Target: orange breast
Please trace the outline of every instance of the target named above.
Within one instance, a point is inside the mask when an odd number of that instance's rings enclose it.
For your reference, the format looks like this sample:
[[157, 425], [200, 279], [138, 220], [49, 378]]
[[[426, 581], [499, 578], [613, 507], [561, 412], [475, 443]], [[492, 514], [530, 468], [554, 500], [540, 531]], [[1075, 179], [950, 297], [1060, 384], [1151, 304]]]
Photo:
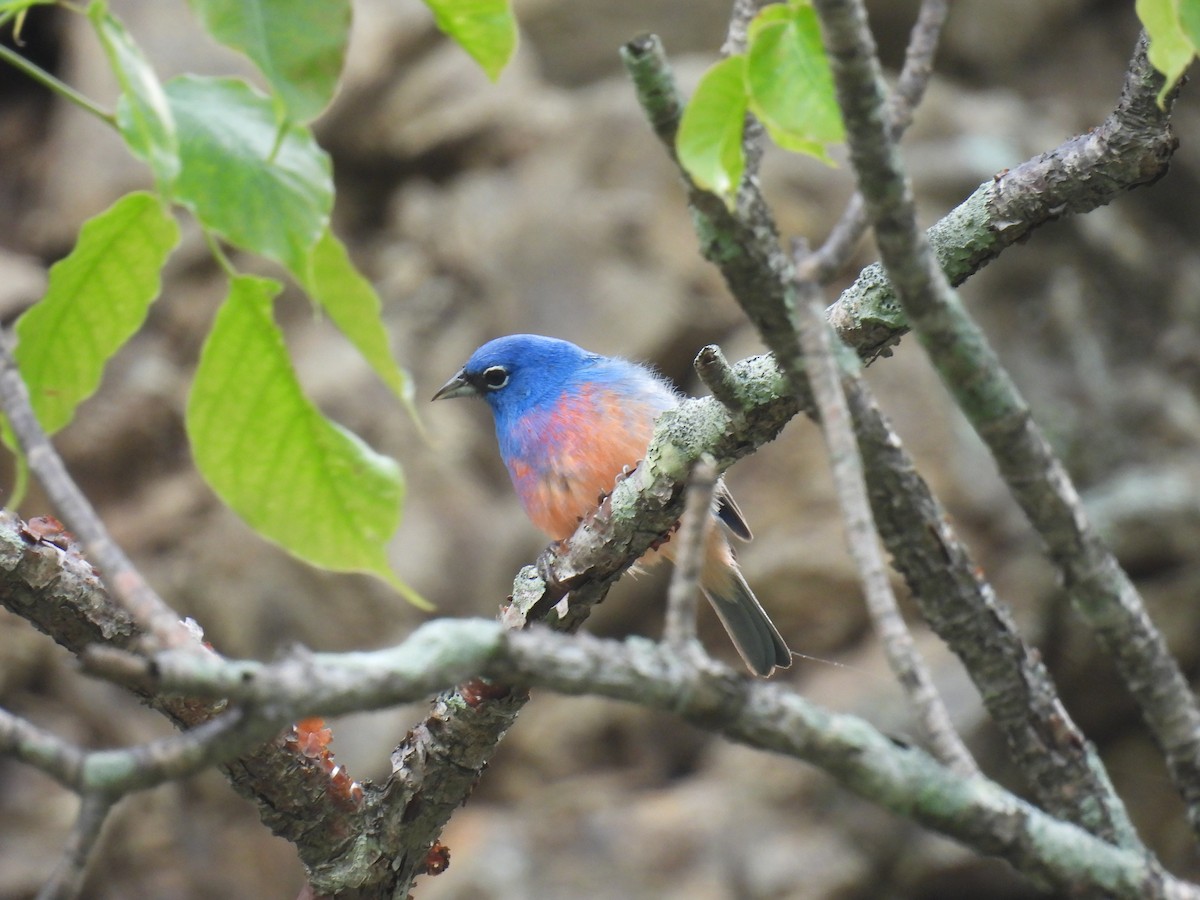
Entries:
[[566, 539], [576, 530], [579, 520], [597, 507], [601, 494], [610, 491], [623, 468], [631, 468], [642, 458], [652, 437], [654, 422], [661, 409], [644, 403], [630, 402], [605, 388], [590, 386], [562, 399], [550, 413], [537, 412], [526, 415], [517, 426], [529, 430], [524, 443], [529, 450], [521, 457], [507, 461], [513, 483], [531, 521], [552, 539]]

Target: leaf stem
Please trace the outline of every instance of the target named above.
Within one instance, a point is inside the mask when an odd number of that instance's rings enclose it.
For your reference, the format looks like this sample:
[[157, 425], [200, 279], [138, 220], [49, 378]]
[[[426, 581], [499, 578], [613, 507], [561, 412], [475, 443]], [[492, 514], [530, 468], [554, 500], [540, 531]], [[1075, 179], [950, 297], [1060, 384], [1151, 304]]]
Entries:
[[217, 235], [210, 228], [203, 228], [203, 232], [205, 240], [213, 255], [215, 260], [228, 277], [232, 280], [240, 274], [220, 245]]
[[7, 62], [41, 84], [100, 119], [115, 129], [117, 125], [115, 113], [106, 110], [87, 97], [56, 77], [35, 64], [10, 48], [0, 44], [0, 58]]

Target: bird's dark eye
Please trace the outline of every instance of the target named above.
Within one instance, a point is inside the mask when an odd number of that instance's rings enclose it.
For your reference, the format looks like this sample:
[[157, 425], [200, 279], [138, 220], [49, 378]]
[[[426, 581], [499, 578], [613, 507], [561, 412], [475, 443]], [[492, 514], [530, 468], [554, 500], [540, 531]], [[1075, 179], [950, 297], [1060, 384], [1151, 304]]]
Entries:
[[498, 390], [504, 387], [508, 383], [509, 377], [509, 373], [507, 369], [502, 366], [493, 366], [488, 368], [483, 372], [482, 379], [485, 386], [490, 390]]

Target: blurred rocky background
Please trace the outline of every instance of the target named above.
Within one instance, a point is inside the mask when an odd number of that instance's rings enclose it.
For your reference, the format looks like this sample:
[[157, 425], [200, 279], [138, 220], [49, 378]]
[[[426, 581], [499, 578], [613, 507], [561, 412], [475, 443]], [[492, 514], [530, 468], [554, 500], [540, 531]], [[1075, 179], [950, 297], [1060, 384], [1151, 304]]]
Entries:
[[[417, 0], [359, 0], [344, 88], [316, 129], [338, 172], [337, 228], [381, 291], [397, 354], [426, 399], [484, 339], [520, 330], [556, 334], [600, 351], [653, 361], [688, 390], [698, 388], [689, 361], [709, 341], [736, 359], [762, 349], [714, 270], [700, 259], [675, 173], [643, 121], [617, 58], [618, 45], [643, 30], [660, 33], [688, 89], [724, 39], [727, 0], [517, 0], [523, 44], [496, 86], [435, 30]], [[418, 898], [685, 898], [1025, 898], [1039, 895], [1011, 871], [854, 798], [810, 767], [721, 742], [672, 719], [614, 703], [536, 695], [473, 797], [447, 828], [450, 870], [418, 885]], [[1060, 450], [1189, 673], [1200, 660], [1200, 404], [1200, 255], [1196, 255], [1200, 128], [1195, 91], [1185, 87], [1176, 118], [1182, 145], [1166, 180], [1085, 217], [1045, 227], [962, 289]], [[192, 469], [182, 425], [184, 400], [201, 341], [222, 296], [222, 279], [194, 226], [188, 226], [148, 325], [113, 362], [102, 389], [57, 441], [73, 471], [149, 579], [225, 653], [266, 658], [295, 641], [323, 650], [378, 647], [404, 638], [424, 617], [374, 580], [319, 573], [291, 561], [223, 510]], [[1101, 121], [1114, 103], [1137, 31], [1131, 3], [1100, 0], [959, 0], [954, 7], [934, 83], [905, 146], [925, 217], [931, 223], [985, 179]], [[1172, 871], [1198, 877], [1200, 862], [1164, 771], [1111, 667], [1056, 592], [1052, 574], [981, 450], [911, 340], [869, 373], [884, 405], [987, 572], [1054, 670], [1072, 713], [1101, 748], [1140, 828]], [[404, 464], [409, 482], [404, 524], [393, 545], [394, 567], [448, 616], [493, 616], [515, 575], [543, 546], [512, 496], [482, 404], [423, 405], [427, 442], [331, 326], [293, 292], [278, 308], [303, 382], [326, 411]], [[741, 557], [749, 579], [795, 649], [810, 656], [779, 677], [815, 700], [905, 735], [913, 728], [864, 618], [815, 427], [802, 419], [728, 478], [758, 536]], [[0, 314], [9, 321], [40, 295], [48, 265], [68, 251], [81, 222], [148, 178], [110, 132], [7, 67], [0, 71]], [[290, 846], [265, 832], [254, 810], [213, 773], [128, 798], [111, 820], [85, 893], [92, 898], [293, 898], [303, 877]], [[85, 746], [115, 746], [166, 733], [166, 723], [119, 692], [79, 677], [66, 654], [21, 621], [0, 612], [0, 703]], [[0, 898], [31, 898], [54, 864], [75, 810], [75, 798], [32, 770], [0, 759]], [[183, 0], [112, 0], [162, 74], [247, 72], [236, 56], [206, 41]], [[763, 181], [785, 235], [822, 239], [850, 191], [848, 170], [770, 154]], [[40, 7], [30, 12], [21, 52], [106, 103], [116, 92], [83, 17]], [[916, 624], [955, 718], [988, 772], [1021, 789], [958, 664]], [[391, 749], [421, 706], [337, 721], [333, 749], [358, 779], [384, 777]], [[653, 572], [616, 589], [589, 626], [603, 635], [659, 633], [666, 573]], [[876, 31], [888, 64], [898, 66], [916, 3], [874, 2]], [[733, 658], [718, 626], [705, 617], [702, 636], [716, 655]], [[20, 509], [26, 517], [51, 512], [36, 491]]]

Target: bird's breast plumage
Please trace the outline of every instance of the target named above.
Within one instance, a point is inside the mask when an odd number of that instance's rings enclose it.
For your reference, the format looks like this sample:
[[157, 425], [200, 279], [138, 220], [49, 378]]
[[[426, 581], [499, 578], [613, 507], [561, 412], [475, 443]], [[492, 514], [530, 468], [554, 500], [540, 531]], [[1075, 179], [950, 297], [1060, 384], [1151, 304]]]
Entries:
[[662, 411], [675, 405], [675, 395], [651, 374], [638, 371], [635, 378], [583, 381], [567, 385], [559, 395], [526, 410], [517, 411], [496, 422], [501, 451], [518, 495], [532, 523], [553, 539], [564, 539], [574, 532], [580, 519], [595, 508], [602, 493], [610, 491], [624, 467], [633, 467], [644, 455], [653, 434], [655, 420]]

